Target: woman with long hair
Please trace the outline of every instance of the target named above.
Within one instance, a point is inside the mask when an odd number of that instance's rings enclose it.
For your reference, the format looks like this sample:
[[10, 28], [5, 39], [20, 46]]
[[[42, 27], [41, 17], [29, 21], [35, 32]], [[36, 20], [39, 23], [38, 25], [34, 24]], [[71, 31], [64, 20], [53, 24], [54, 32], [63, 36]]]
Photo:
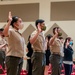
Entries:
[[71, 37], [67, 37], [65, 40], [64, 45], [64, 62], [63, 60], [65, 71], [65, 75], [71, 75], [73, 62], [73, 54], [72, 43], [71, 45], [72, 40]]
[[52, 36], [53, 35], [48, 34], [45, 39], [47, 44], [46, 43], [47, 46], [45, 47], [47, 47], [45, 51], [46, 60], [46, 64], [45, 68], [44, 75], [48, 75], [49, 66], [50, 62], [49, 58], [51, 54], [49, 45], [49, 41]]

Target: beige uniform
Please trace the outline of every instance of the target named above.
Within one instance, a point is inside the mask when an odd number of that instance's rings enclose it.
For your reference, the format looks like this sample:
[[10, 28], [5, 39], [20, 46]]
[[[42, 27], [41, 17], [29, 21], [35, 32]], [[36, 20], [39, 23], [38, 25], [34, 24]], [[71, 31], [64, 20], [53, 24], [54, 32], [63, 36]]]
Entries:
[[[0, 37], [0, 45], [6, 44], [7, 42], [5, 39], [5, 38]], [[1, 48], [0, 50], [5, 51], [6, 51], [6, 47]]]
[[16, 30], [12, 28], [10, 29], [9, 30], [8, 43], [8, 49], [6, 53], [6, 56], [10, 56], [23, 57], [24, 55], [24, 47], [25, 41], [21, 34]]
[[56, 53], [61, 54], [60, 51], [61, 51], [62, 43], [61, 42], [57, 37], [54, 41], [54, 45], [51, 45], [50, 47], [51, 53]]
[[[32, 44], [33, 50], [33, 54], [31, 59], [32, 61], [33, 66], [32, 67], [32, 75], [38, 75], [39, 72], [39, 75], [44, 75], [42, 74], [43, 72], [43, 61], [42, 63], [44, 54], [43, 52], [45, 44], [44, 46], [44, 38], [43, 33], [40, 33], [36, 39], [33, 45]], [[34, 37], [36, 35], [37, 31], [34, 31], [31, 35], [31, 37]]]
[[[42, 33], [40, 33], [37, 38], [37, 39], [33, 45], [32, 46], [34, 51], [37, 52], [43, 52], [44, 48], [44, 37]], [[38, 31], [34, 31], [31, 35], [31, 37], [35, 37], [34, 36], [37, 32]]]
[[60, 75], [61, 71], [62, 58], [61, 55], [61, 49], [62, 45], [60, 40], [57, 38], [55, 38], [54, 43], [54, 44], [50, 46], [51, 53], [50, 60], [52, 67], [52, 74], [50, 75]]

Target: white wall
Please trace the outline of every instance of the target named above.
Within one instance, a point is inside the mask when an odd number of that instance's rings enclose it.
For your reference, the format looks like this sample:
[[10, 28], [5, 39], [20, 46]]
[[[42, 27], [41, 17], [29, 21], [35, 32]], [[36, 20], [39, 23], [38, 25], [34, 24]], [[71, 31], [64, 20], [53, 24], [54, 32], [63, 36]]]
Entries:
[[[50, 11], [51, 6], [50, 8], [51, 5], [50, 2], [57, 2], [62, 1], [60, 2], [65, 1], [75, 1], [75, 0], [9, 0], [11, 1], [4, 0], [6, 1], [2, 1], [1, 0], [0, 5], [7, 4], [18, 4], [22, 3], [20, 4], [25, 3], [40, 3], [40, 7], [39, 11], [40, 9], [39, 14], [39, 18], [40, 18], [44, 19], [48, 28], [47, 29], [51, 27], [54, 23], [57, 23], [59, 26], [60, 27], [63, 29], [68, 36], [71, 36], [74, 42], [73, 50], [74, 49], [75, 51], [75, 20], [71, 21], [73, 20], [69, 21], [50, 21], [50, 15], [51, 9]], [[34, 22], [23, 22], [25, 23], [25, 27], [24, 28], [21, 32], [22, 32], [27, 28], [29, 24], [32, 24], [34, 27]], [[6, 23], [0, 23], [0, 27], [1, 27]], [[74, 54], [74, 59], [75, 57], [75, 52]]]

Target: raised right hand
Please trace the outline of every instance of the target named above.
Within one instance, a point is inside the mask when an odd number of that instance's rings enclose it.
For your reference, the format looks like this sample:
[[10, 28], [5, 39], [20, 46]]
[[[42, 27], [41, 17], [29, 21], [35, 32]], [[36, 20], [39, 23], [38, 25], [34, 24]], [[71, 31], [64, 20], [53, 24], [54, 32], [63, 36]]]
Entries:
[[11, 21], [12, 21], [12, 16], [10, 11], [8, 15], [8, 20]]
[[69, 41], [67, 39], [66, 46], [70, 45], [69, 44]]
[[38, 24], [38, 31], [41, 32], [42, 30], [39, 22]]
[[59, 35], [58, 34], [58, 29], [56, 27], [55, 32], [55, 34]]

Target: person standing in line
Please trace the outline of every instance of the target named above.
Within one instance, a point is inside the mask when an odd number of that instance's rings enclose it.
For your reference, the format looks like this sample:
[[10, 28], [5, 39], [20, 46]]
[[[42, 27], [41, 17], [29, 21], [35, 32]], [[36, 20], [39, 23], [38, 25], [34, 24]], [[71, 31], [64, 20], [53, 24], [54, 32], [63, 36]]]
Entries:
[[65, 40], [64, 45], [64, 57], [63, 64], [64, 62], [65, 75], [71, 75], [72, 71], [73, 59], [73, 52], [74, 52], [72, 48], [73, 44], [71, 37], [67, 37]]
[[37, 74], [42, 75], [44, 74], [43, 65], [43, 61], [42, 63], [44, 54], [43, 50], [44, 52], [45, 40], [42, 32], [46, 30], [46, 28], [44, 20], [40, 19], [38, 19], [37, 21], [36, 19], [35, 25], [37, 29], [32, 33], [30, 38], [30, 42], [32, 45], [33, 49], [33, 53], [31, 58], [32, 64], [32, 75], [39, 75]]
[[[62, 61], [62, 65], [61, 63], [62, 67], [61, 70], [65, 70], [64, 69], [63, 61], [64, 55], [64, 39], [61, 35], [59, 38], [62, 44], [61, 50], [60, 53], [61, 51]], [[63, 71], [61, 71], [61, 72], [62, 72]]]
[[32, 67], [31, 58], [33, 51], [32, 46], [30, 42], [30, 34], [28, 38], [27, 49], [26, 48], [27, 52], [27, 55], [26, 53], [27, 57], [27, 67], [28, 75], [32, 75]]
[[3, 32], [4, 29], [2, 27], [0, 30], [0, 45], [6, 44], [6, 45], [1, 48], [0, 49], [0, 64], [5, 71], [5, 52], [6, 52], [7, 43], [4, 37]]
[[54, 34], [52, 38], [51, 38], [49, 42], [50, 42], [50, 49], [51, 53], [50, 60], [52, 68], [52, 72], [51, 75], [60, 75], [61, 71], [62, 58], [61, 53], [61, 49], [62, 45], [60, 40], [59, 37], [59, 36], [63, 35], [62, 34], [59, 27], [54, 27], [53, 30], [53, 34]]
[[64, 51], [64, 47], [63, 49], [64, 44], [64, 40], [63, 37], [59, 37], [60, 40], [62, 44], [61, 50], [62, 62], [63, 63]]
[[47, 44], [46, 45], [45, 55], [46, 57], [46, 63], [45, 68], [44, 75], [48, 75], [49, 66], [50, 62], [49, 58], [51, 54], [49, 45], [49, 41], [52, 36], [53, 35], [48, 34], [45, 39]]
[[[24, 50], [25, 41], [23, 37], [22, 38], [22, 34], [18, 31], [23, 28], [23, 24], [22, 19], [16, 16], [13, 16], [12, 18], [11, 12], [9, 12], [8, 19], [8, 21], [5, 27], [4, 28], [3, 33], [6, 38], [7, 36], [8, 44], [8, 50], [6, 52], [6, 63], [7, 71], [7, 75], [20, 75], [20, 74], [22, 67], [23, 63], [20, 62], [23, 62]], [[10, 28], [10, 24], [12, 27], [13, 28]]]

